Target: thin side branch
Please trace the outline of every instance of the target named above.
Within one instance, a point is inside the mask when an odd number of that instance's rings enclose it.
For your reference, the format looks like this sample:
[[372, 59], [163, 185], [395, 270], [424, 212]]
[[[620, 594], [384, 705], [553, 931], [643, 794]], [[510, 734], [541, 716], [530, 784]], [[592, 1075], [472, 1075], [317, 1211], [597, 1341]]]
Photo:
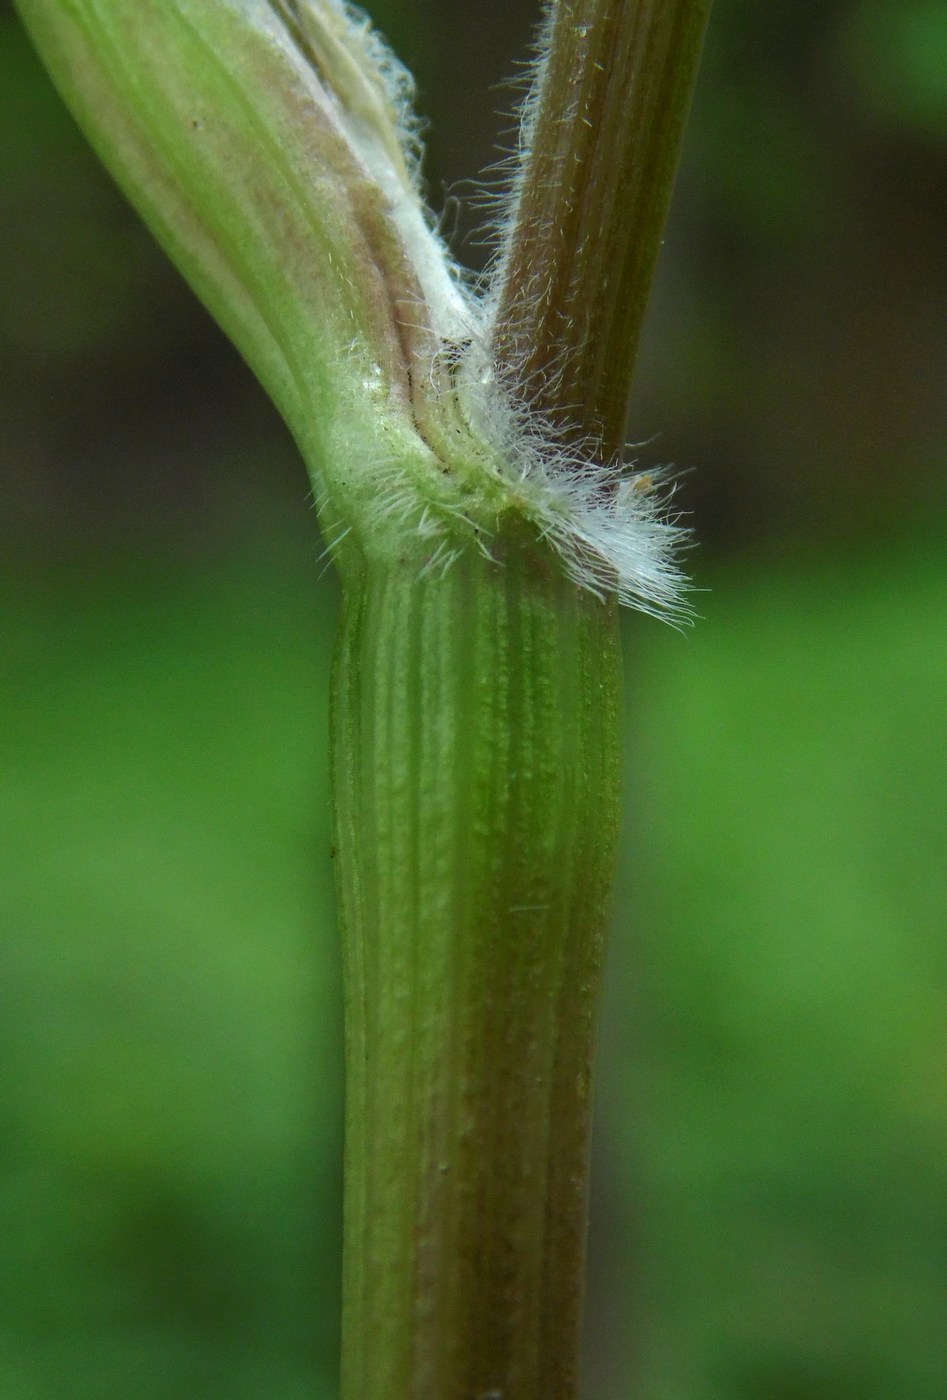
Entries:
[[536, 82], [525, 113], [523, 165], [514, 190], [513, 218], [499, 265], [494, 344], [496, 357], [528, 391], [531, 404], [571, 435], [594, 438], [609, 459], [622, 451], [628, 394], [648, 295], [658, 255], [711, 0], [559, 0], [548, 12]]

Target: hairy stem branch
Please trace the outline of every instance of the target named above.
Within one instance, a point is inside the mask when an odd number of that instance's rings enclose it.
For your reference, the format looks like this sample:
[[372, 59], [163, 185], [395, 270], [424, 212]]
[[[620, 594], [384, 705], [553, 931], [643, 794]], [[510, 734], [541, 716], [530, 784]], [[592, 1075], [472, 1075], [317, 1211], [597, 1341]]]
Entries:
[[515, 191], [513, 220], [502, 260], [494, 343], [498, 358], [529, 391], [531, 405], [551, 416], [564, 430], [597, 439], [606, 457], [617, 456], [623, 448], [627, 401], [646, 304], [663, 232], [711, 0], [560, 0], [547, 14], [539, 74], [527, 109], [523, 166]]

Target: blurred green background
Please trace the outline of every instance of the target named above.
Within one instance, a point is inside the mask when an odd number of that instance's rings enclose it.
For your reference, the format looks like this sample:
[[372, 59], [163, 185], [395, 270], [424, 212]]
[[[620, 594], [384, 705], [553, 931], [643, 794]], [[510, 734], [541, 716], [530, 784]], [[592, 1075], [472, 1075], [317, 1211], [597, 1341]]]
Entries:
[[[947, 373], [947, 4], [937, 0], [718, 0], [633, 400], [632, 429], [641, 463], [675, 462], [700, 547], [692, 557], [703, 621], [685, 637], [638, 618], [627, 621], [627, 826], [606, 1002], [592, 1225], [587, 1379], [589, 1400], [943, 1400], [947, 1393], [947, 637]], [[11, 12], [0, 0], [0, 1191], [0, 1396], [8, 1400], [326, 1400], [335, 1394], [340, 1188], [340, 1020], [326, 788], [326, 687], [337, 602], [295, 450], [262, 394], [102, 172], [50, 89]], [[470, 183], [509, 135], [510, 88], [537, 14], [533, 0], [379, 0], [374, 14], [415, 70], [430, 128], [429, 193], [462, 256], [483, 261]]]

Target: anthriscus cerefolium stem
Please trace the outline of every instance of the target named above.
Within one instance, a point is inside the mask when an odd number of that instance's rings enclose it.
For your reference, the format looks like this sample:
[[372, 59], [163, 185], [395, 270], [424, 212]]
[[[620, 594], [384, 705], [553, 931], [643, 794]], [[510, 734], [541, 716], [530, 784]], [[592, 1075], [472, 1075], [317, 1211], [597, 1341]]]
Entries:
[[492, 286], [476, 297], [436, 237], [419, 193], [410, 79], [360, 14], [338, 0], [15, 0], [61, 92], [120, 183], [272, 395], [305, 456], [324, 533], [343, 580], [343, 619], [335, 664], [332, 751], [340, 925], [345, 961], [346, 1107], [343, 1400], [576, 1400], [595, 1019], [618, 811], [619, 601], [671, 619], [682, 616], [676, 531], [648, 474], [622, 464], [624, 402], [707, 11], [706, 0], [567, 0], [551, 5]]
[[442, 577], [426, 577], [418, 554], [367, 572], [362, 587], [347, 592], [335, 675], [333, 753], [338, 880], [344, 940], [347, 1036], [346, 1165], [343, 1394], [356, 1400], [502, 1395], [505, 1400], [564, 1400], [575, 1395], [586, 1226], [590, 1104], [599, 980], [617, 826], [619, 681], [616, 607], [572, 586], [551, 551], [513, 540], [500, 567], [471, 551]]

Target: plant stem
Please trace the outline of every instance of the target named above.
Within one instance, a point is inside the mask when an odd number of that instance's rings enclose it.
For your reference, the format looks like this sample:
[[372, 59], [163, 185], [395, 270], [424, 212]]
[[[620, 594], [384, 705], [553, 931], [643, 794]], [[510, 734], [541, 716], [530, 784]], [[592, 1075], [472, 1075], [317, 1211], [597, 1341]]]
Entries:
[[347, 1084], [343, 1376], [344, 1400], [570, 1400], [575, 1397], [585, 1238], [591, 1071], [604, 926], [617, 825], [619, 676], [615, 606], [575, 589], [544, 549], [517, 539], [499, 565], [472, 551], [442, 576], [423, 577], [418, 556], [370, 567], [348, 584], [335, 679], [333, 740], [338, 883], [346, 965]]
[[597, 440], [606, 458], [619, 457], [624, 445], [627, 402], [647, 299], [659, 251], [711, 0], [560, 0], [549, 12], [542, 47], [544, 56], [527, 115], [523, 169], [515, 188], [513, 219], [503, 254], [494, 343], [497, 356], [529, 391], [529, 404], [555, 420], [562, 430]]
[[[710, 0], [563, 0], [551, 10], [508, 239], [491, 299], [498, 375], [463, 357], [479, 324], [430, 230], [410, 175], [396, 67], [337, 0], [16, 0], [62, 90], [122, 183], [271, 391], [301, 446], [344, 588], [344, 619], [336, 663], [333, 735], [337, 869], [346, 978], [347, 1069], [343, 1380], [344, 1400], [575, 1400], [583, 1270], [591, 1078], [604, 923], [616, 841], [619, 719], [616, 591], [656, 610], [673, 607], [675, 581], [660, 524], [586, 454], [582, 481], [570, 477], [549, 419], [612, 458], [621, 451], [626, 395]], [[604, 602], [566, 575], [610, 593]]]

